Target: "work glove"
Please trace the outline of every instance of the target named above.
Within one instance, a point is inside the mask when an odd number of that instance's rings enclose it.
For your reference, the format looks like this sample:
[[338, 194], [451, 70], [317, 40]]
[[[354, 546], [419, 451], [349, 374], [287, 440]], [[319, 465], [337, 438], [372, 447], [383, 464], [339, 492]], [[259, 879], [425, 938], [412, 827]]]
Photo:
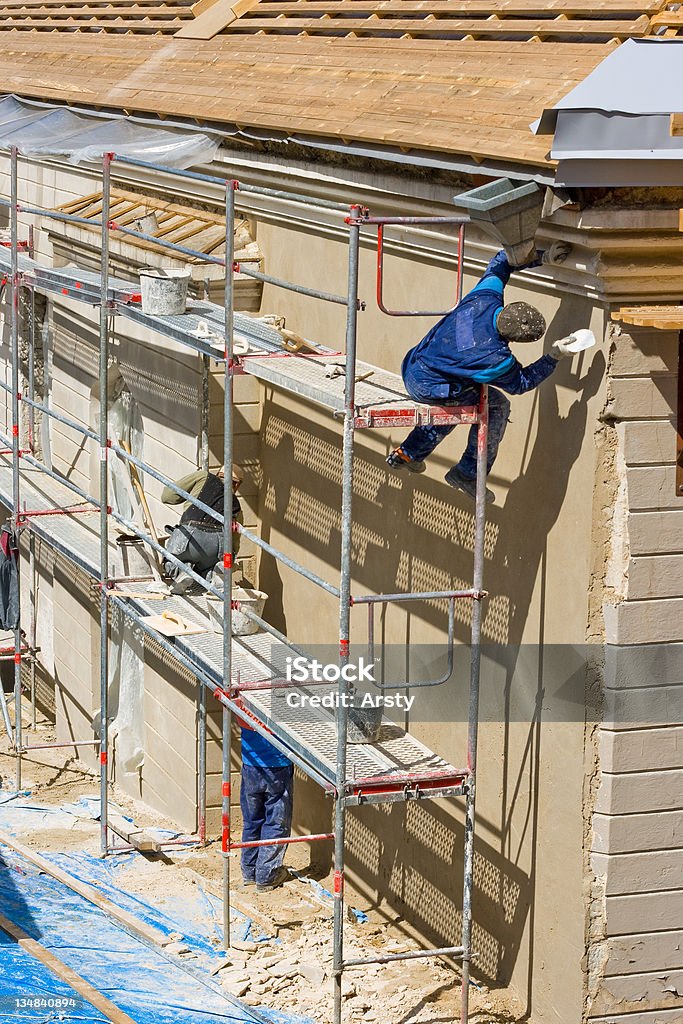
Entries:
[[553, 343], [551, 353], [552, 357], [558, 360], [566, 358], [571, 358], [574, 354], [567, 346], [575, 340], [574, 336], [570, 335]]
[[554, 241], [549, 248], [541, 253], [541, 262], [545, 265], [551, 264], [556, 265], [563, 263], [573, 248], [570, 243], [559, 241]]

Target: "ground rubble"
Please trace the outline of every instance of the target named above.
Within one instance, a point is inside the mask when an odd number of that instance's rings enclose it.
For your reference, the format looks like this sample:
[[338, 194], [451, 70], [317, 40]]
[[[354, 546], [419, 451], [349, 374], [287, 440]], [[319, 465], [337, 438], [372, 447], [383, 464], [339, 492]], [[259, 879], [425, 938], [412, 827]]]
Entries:
[[[311, 883], [304, 844], [289, 849], [286, 862], [295, 868], [292, 879], [279, 889], [263, 895], [241, 885], [237, 857], [231, 857], [232, 873], [231, 902], [253, 922], [258, 941], [234, 941], [224, 957], [210, 968], [213, 982], [248, 1006], [259, 1007], [311, 1019], [318, 1024], [332, 1024], [332, 921], [331, 878], [314, 872], [320, 883]], [[344, 1020], [386, 1024], [438, 1024], [459, 1019], [459, 972], [450, 961], [429, 958], [365, 965], [345, 971], [342, 990]], [[141, 896], [153, 903], [165, 893], [181, 900], [197, 888], [218, 898], [221, 893], [222, 860], [218, 845], [214, 843], [193, 853], [133, 857], [116, 878], [123, 891]], [[59, 806], [94, 792], [95, 775], [80, 762], [62, 758], [62, 750], [45, 751], [26, 759], [24, 789], [39, 803]], [[418, 950], [420, 943], [405, 933], [403, 921], [389, 920], [383, 907], [366, 908], [368, 914], [349, 911], [344, 926], [345, 958], [352, 959]], [[43, 851], [84, 850], [96, 854], [99, 848], [99, 822], [74, 818], [69, 829], [50, 827], [22, 834], [21, 839], [28, 847]], [[524, 1017], [515, 998], [505, 990], [491, 990], [478, 977], [471, 990], [470, 1024], [520, 1024]], [[112, 797], [131, 818], [146, 827], [169, 828], [173, 824], [114, 786]], [[175, 959], [200, 964], [180, 929], [164, 950]], [[5, 741], [0, 740], [0, 777], [11, 781], [15, 764]], [[217, 951], [224, 947], [217, 933], [211, 941]], [[52, 740], [52, 729], [43, 725], [44, 738]]]

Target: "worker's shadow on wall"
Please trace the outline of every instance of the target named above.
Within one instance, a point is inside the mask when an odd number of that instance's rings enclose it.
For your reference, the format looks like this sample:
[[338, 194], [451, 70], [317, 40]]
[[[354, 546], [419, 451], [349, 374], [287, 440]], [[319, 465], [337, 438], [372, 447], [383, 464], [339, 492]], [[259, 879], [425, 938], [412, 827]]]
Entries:
[[[535, 641], [540, 645], [545, 639], [547, 536], [561, 513], [573, 467], [585, 442], [589, 402], [599, 392], [606, 362], [597, 352], [587, 373], [572, 378], [569, 366], [560, 364], [553, 381], [538, 391], [532, 446], [527, 445], [522, 473], [509, 484], [503, 508], [492, 508], [487, 528], [486, 571], [492, 593], [485, 620], [484, 641], [514, 646], [529, 638], [530, 612], [541, 602]], [[475, 947], [479, 951], [478, 970], [492, 981], [507, 983], [516, 965], [526, 929], [533, 931], [534, 906], [537, 899], [535, 851], [538, 845], [539, 817], [541, 710], [545, 683], [542, 658], [531, 672], [520, 670], [510, 651], [502, 665], [504, 684], [492, 708], [503, 728], [501, 767], [503, 800], [499, 818], [485, 823], [492, 839], [477, 839], [475, 865]], [[355, 581], [375, 592], [444, 589], [472, 577], [473, 508], [438, 481], [389, 475], [379, 456], [360, 443], [357, 462], [353, 552]], [[390, 916], [406, 917], [437, 944], [458, 944], [462, 870], [462, 828], [447, 807], [433, 803], [366, 809], [349, 817], [349, 867], [370, 905], [381, 905]], [[273, 528], [338, 572], [341, 444], [339, 434], [272, 401], [264, 409], [265, 436], [263, 450], [267, 493], [262, 497], [264, 539]], [[297, 797], [297, 820], [302, 801], [306, 806], [306, 831], [327, 831], [330, 813], [304, 782]], [[520, 701], [529, 708], [527, 737], [513, 745], [509, 719]], [[282, 604], [280, 569], [268, 558], [266, 590], [277, 598], [267, 612], [270, 618]], [[433, 605], [419, 608], [421, 624], [445, 631], [444, 609]], [[555, 384], [574, 388], [577, 398], [562, 417]], [[462, 612], [455, 630], [459, 640], [468, 641], [469, 620]], [[524, 840], [513, 846], [511, 831], [519, 826]], [[311, 616], [309, 629], [315, 638], [318, 616]], [[439, 835], [439, 853], [434, 855], [435, 833]], [[533, 935], [528, 969], [534, 964]]]
[[[295, 448], [292, 434], [284, 434], [275, 448], [273, 465], [279, 471], [268, 480], [261, 479], [260, 483], [267, 493], [261, 495], [261, 508], [270, 510], [268, 515], [262, 513], [260, 535], [263, 541], [271, 543], [271, 528], [274, 523], [285, 524], [290, 506], [295, 463]], [[280, 563], [274, 557], [264, 556], [260, 562], [259, 585], [268, 595], [265, 613], [268, 622], [287, 635], [287, 625], [284, 607], [282, 571]]]
[[[557, 387], [537, 392], [538, 416], [535, 442], [521, 474], [509, 485], [503, 514], [499, 520], [499, 544], [502, 552], [519, 551], [525, 562], [525, 573], [520, 573], [514, 560], [505, 560], [495, 582], [516, 598], [510, 605], [508, 664], [503, 695], [502, 794], [498, 858], [513, 872], [523, 847], [530, 862], [523, 893], [528, 907], [529, 950], [527, 955], [526, 1016], [533, 1015], [536, 959], [534, 921], [537, 902], [544, 897], [537, 890], [540, 790], [543, 777], [542, 750], [543, 716], [554, 718], [553, 700], [546, 691], [552, 673], [547, 672], [544, 652], [548, 582], [547, 536], [558, 520], [567, 495], [570, 474], [584, 444], [588, 425], [588, 404], [600, 390], [606, 365], [603, 353], [597, 352], [584, 375], [580, 363], [576, 375], [569, 364], [559, 364], [553, 383], [575, 389], [576, 397], [565, 416], [560, 416]], [[525, 658], [525, 670], [518, 671], [522, 640], [535, 587], [540, 586], [536, 662], [535, 672], [528, 672], [529, 658]], [[523, 750], [513, 768], [512, 743], [513, 706], [520, 706], [519, 681], [528, 684], [521, 702], [533, 709]], [[504, 983], [510, 979], [518, 954], [517, 943], [501, 945], [497, 976]], [[586, 679], [579, 673], [569, 681], [568, 688], [580, 712]], [[519, 843], [519, 806], [526, 807], [526, 844]], [[523, 553], [520, 549], [519, 523], [527, 521], [533, 508], [533, 529], [525, 532]], [[498, 904], [503, 908], [506, 894], [501, 886]], [[516, 735], [514, 748], [519, 749], [520, 741]]]

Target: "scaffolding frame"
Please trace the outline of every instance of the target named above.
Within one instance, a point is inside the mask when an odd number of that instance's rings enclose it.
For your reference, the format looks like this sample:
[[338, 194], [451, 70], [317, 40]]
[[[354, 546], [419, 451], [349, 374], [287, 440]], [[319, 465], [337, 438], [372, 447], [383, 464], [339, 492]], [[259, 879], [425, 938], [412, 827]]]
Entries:
[[[359, 297], [359, 253], [362, 226], [378, 226], [377, 296], [379, 307], [391, 315], [425, 315], [384, 309], [382, 300], [383, 232], [385, 224], [448, 224], [457, 226], [458, 254], [456, 304], [461, 294], [466, 217], [372, 217], [366, 206], [323, 200], [191, 171], [181, 171], [107, 152], [102, 159], [102, 207], [100, 221], [86, 224], [100, 228], [101, 258], [99, 277], [85, 271], [44, 269], [19, 254], [30, 249], [18, 236], [18, 213], [83, 224], [81, 217], [19, 204], [17, 147], [10, 147], [10, 200], [0, 200], [10, 213], [11, 385], [0, 385], [11, 397], [11, 438], [0, 437], [12, 455], [11, 521], [16, 532], [28, 528], [32, 646], [22, 641], [21, 620], [14, 631], [14, 727], [12, 731], [3, 694], [2, 711], [16, 759], [16, 789], [21, 787], [22, 753], [49, 746], [100, 745], [100, 844], [103, 855], [126, 848], [110, 846], [108, 811], [109, 763], [109, 606], [117, 607], [198, 680], [198, 843], [206, 843], [206, 690], [213, 694], [222, 707], [222, 850], [225, 942], [230, 943], [230, 852], [256, 844], [232, 842], [230, 830], [230, 766], [232, 718], [246, 722], [286, 755], [333, 798], [334, 832], [283, 839], [278, 844], [334, 839], [333, 987], [335, 1023], [342, 1024], [342, 974], [347, 967], [443, 955], [462, 962], [461, 1021], [467, 1024], [472, 946], [472, 902], [477, 752], [484, 566], [486, 466], [488, 426], [488, 393], [482, 385], [479, 407], [419, 406], [408, 400], [384, 409], [359, 406], [356, 395], [358, 313], [366, 307]], [[109, 522], [111, 517], [222, 601], [224, 623], [231, 627], [232, 611], [240, 606], [232, 599], [233, 531], [239, 533], [339, 601], [339, 667], [350, 664], [351, 610], [354, 605], [368, 605], [368, 637], [371, 642], [375, 603], [445, 599], [449, 608], [449, 668], [452, 664], [454, 601], [472, 600], [469, 696], [466, 768], [347, 778], [348, 682], [339, 674], [335, 779], [328, 778], [304, 746], [278, 735], [243, 702], [260, 687], [276, 687], [277, 679], [242, 684], [234, 668], [232, 628], [222, 629], [222, 670], [219, 682], [180, 647], [143, 622], [134, 602], [123, 599], [109, 570]], [[250, 371], [248, 358], [234, 355], [234, 274], [238, 272], [285, 289], [346, 307], [342, 456], [341, 547], [338, 586], [333, 585], [232, 520], [232, 483], [226, 472], [221, 516], [110, 439], [107, 381], [112, 318], [123, 315], [224, 364], [223, 463], [233, 464], [233, 381], [236, 374]], [[473, 586], [465, 590], [353, 596], [351, 584], [354, 442], [356, 429], [416, 424], [426, 422], [477, 424], [477, 462]], [[345, 825], [347, 808], [358, 804], [464, 796], [465, 810], [462, 930], [461, 945], [352, 960], [344, 960]], [[100, 739], [24, 747], [21, 714], [22, 663], [26, 654], [35, 651], [35, 534], [50, 542], [50, 535], [34, 523], [38, 517], [88, 511], [99, 515], [99, 569], [95, 583], [100, 597]], [[234, 231], [237, 192], [288, 199], [340, 213], [348, 228], [347, 295], [333, 294], [262, 273], [234, 261]], [[110, 277], [110, 232], [116, 231], [225, 268], [222, 354], [199, 340], [189, 326], [169, 325], [139, 312], [137, 290]], [[35, 401], [33, 361], [35, 291], [66, 295], [99, 307], [98, 375], [100, 408], [97, 432]], [[224, 189], [225, 257], [214, 257], [121, 226], [109, 219], [113, 162], [219, 186]], [[222, 525], [224, 587], [219, 591], [109, 506], [109, 458], [113, 454], [162, 482]], [[91, 496], [20, 448], [21, 402], [29, 408], [29, 445], [32, 450], [35, 412], [40, 411], [97, 443], [99, 450], [99, 500]], [[21, 462], [43, 472], [80, 497], [83, 506], [21, 510]], [[22, 285], [31, 289], [28, 397], [20, 391], [19, 300]], [[257, 614], [241, 608], [265, 632], [298, 653], [301, 649]], [[72, 562], [94, 575], [79, 556], [62, 545], [56, 548]], [[263, 358], [298, 358], [264, 346]], [[398, 684], [402, 687], [439, 685], [444, 679]], [[33, 655], [31, 689], [35, 728], [35, 659]]]

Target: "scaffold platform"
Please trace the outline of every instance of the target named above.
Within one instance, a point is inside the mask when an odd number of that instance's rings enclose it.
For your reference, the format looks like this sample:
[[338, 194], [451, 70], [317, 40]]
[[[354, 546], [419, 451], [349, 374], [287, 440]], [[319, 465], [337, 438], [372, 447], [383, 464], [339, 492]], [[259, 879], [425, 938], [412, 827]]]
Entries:
[[[236, 356], [240, 371], [297, 395], [337, 415], [344, 413], [345, 368], [344, 353], [316, 342], [316, 353], [291, 353], [285, 349], [279, 331], [262, 319], [236, 312], [233, 316], [233, 341], [248, 346], [247, 353]], [[357, 429], [399, 427], [432, 424], [476, 424], [478, 411], [476, 407], [440, 406], [417, 403], [408, 396], [400, 375], [357, 359], [354, 424]], [[225, 334], [223, 307], [206, 301], [189, 300], [187, 312], [176, 316], [152, 316], [142, 311], [138, 284], [110, 276], [108, 293], [118, 316], [191, 349], [218, 362], [224, 362]], [[100, 274], [72, 267], [55, 269], [46, 267], [25, 255], [19, 253], [18, 266], [25, 283], [46, 294], [62, 296], [95, 305], [100, 302]], [[10, 252], [0, 249], [0, 273], [10, 273]], [[200, 334], [202, 322], [209, 328], [209, 338]]]
[[[239, 701], [250, 719], [262, 724], [293, 753], [299, 766], [309, 765], [332, 793], [336, 782], [337, 723], [333, 710], [296, 706], [300, 701], [287, 701], [287, 694], [323, 696], [336, 693], [336, 686], [326, 684], [313, 687], [281, 684], [282, 645], [265, 632], [233, 639], [233, 688], [226, 687], [222, 675], [222, 635], [209, 630], [203, 595], [157, 599], [125, 598], [125, 614], [151, 634], [163, 639], [142, 621], [144, 616], [169, 612], [207, 626], [207, 632], [175, 639], [169, 646], [176, 650], [183, 664], [193, 666], [198, 677], [209, 680]], [[379, 740], [373, 744], [349, 744], [347, 751], [347, 789], [345, 797], [347, 804], [387, 802], [461, 795], [470, 773], [452, 766], [390, 720], [384, 718]], [[26, 527], [95, 580], [99, 581], [99, 508], [84, 502], [74, 503], [74, 492], [42, 471], [24, 464], [21, 471], [22, 513]], [[0, 456], [0, 502], [12, 512], [12, 469], [10, 456]], [[117, 550], [112, 529], [109, 548], [113, 560]], [[266, 684], [261, 688], [249, 689], [249, 683]]]

